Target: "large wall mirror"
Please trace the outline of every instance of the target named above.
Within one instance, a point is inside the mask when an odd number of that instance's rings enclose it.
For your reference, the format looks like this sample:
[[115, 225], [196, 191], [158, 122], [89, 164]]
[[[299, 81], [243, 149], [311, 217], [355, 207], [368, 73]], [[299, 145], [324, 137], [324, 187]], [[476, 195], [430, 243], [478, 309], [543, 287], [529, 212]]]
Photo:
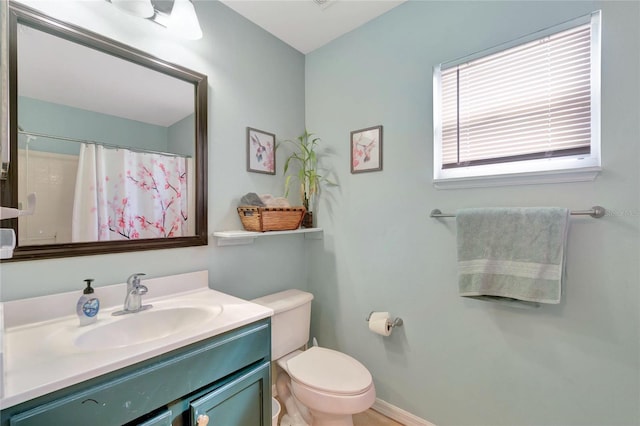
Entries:
[[26, 209], [29, 194], [35, 194], [35, 214], [1, 221], [0, 226], [15, 228], [17, 244], [12, 261], [191, 246], [207, 244], [207, 76], [164, 61], [105, 37], [57, 20], [18, 3], [9, 3], [9, 174], [2, 182], [2, 206]]

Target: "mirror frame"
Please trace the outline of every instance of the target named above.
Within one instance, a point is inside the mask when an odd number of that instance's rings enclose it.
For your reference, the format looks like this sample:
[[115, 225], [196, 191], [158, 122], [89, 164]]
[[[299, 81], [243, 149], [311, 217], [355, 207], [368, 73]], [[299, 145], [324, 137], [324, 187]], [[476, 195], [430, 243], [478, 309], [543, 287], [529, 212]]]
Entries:
[[[207, 224], [207, 130], [208, 87], [207, 76], [161, 59], [83, 28], [55, 19], [27, 6], [9, 1], [9, 69], [9, 144], [11, 153], [17, 153], [18, 141], [18, 124], [17, 109], [18, 99], [17, 34], [18, 24], [24, 24], [28, 26], [123, 59], [193, 84], [194, 88], [195, 126], [194, 132], [195, 140], [195, 236], [181, 237], [52, 244], [27, 246], [17, 246], [11, 259], [4, 259], [0, 262], [94, 255], [123, 252], [163, 249], [204, 245], [208, 245]], [[15, 161], [9, 167], [8, 180], [0, 181], [1, 205], [7, 207], [18, 207], [17, 179], [18, 173]], [[10, 227], [19, 232], [17, 218], [1, 220], [1, 227]]]

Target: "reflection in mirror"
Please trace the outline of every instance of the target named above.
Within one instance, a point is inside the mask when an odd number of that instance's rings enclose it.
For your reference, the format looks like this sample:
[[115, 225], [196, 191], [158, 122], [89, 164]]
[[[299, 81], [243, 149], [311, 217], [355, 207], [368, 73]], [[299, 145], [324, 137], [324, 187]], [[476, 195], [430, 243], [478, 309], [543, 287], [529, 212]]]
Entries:
[[[53, 257], [206, 244], [206, 76], [162, 61], [103, 37], [41, 15], [27, 7], [11, 3], [11, 68], [18, 71], [10, 74], [11, 132], [12, 159], [8, 182], [3, 182], [3, 190], [11, 190], [11, 203], [18, 208], [25, 204], [28, 194], [35, 193], [37, 199], [35, 215], [17, 218], [18, 247], [14, 258]], [[3, 194], [3, 206], [7, 206], [7, 196]]]

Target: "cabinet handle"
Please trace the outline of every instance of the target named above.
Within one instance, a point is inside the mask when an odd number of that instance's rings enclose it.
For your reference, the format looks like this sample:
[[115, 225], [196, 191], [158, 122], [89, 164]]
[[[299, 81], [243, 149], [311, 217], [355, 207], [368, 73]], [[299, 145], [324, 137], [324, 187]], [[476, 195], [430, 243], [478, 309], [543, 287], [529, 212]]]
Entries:
[[209, 417], [206, 415], [199, 415], [197, 418], [197, 426], [207, 426], [207, 425], [209, 421]]

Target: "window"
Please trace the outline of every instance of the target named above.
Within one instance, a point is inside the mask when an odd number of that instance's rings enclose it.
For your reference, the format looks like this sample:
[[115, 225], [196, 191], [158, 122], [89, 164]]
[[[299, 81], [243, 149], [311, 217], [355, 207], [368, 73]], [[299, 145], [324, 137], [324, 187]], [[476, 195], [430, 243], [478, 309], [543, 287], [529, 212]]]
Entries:
[[436, 186], [466, 186], [557, 181], [593, 180], [600, 169], [600, 11], [588, 16], [550, 28], [515, 41], [456, 61], [439, 65], [434, 71], [434, 182]]

